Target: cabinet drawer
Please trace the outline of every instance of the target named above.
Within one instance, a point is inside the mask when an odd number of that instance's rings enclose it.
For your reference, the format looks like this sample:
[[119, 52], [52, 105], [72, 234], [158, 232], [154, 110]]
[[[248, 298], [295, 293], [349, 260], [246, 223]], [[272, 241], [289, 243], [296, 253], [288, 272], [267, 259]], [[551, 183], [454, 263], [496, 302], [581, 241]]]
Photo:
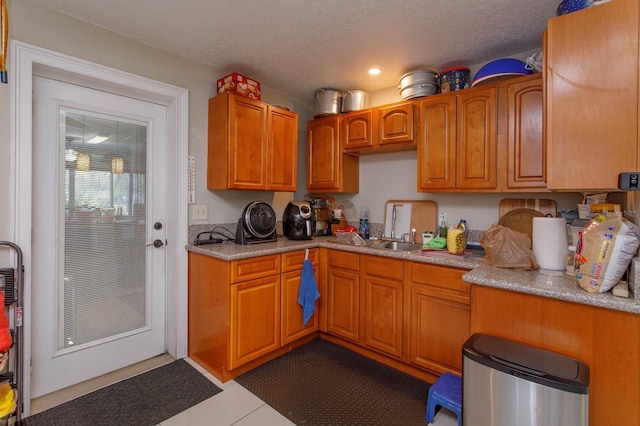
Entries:
[[427, 284], [433, 286], [470, 293], [470, 284], [462, 281], [462, 275], [469, 271], [458, 269], [413, 262], [411, 265], [411, 281], [415, 283]]
[[[298, 270], [302, 269], [303, 263], [305, 259], [305, 250], [297, 250], [299, 251], [288, 252], [282, 254], [282, 271], [284, 272]], [[308, 258], [314, 266], [318, 266], [318, 260], [319, 258], [317, 249], [309, 249], [309, 254]]]
[[401, 260], [377, 256], [364, 256], [364, 268], [367, 275], [382, 277], [402, 281], [404, 276], [403, 269], [403, 261]]
[[359, 271], [360, 267], [359, 262], [359, 254], [335, 250], [330, 250], [328, 253], [328, 267], [336, 267], [349, 270], [355, 271]]
[[278, 274], [280, 273], [280, 254], [264, 256], [234, 261], [232, 262], [231, 269], [231, 282], [234, 283], [268, 276]]

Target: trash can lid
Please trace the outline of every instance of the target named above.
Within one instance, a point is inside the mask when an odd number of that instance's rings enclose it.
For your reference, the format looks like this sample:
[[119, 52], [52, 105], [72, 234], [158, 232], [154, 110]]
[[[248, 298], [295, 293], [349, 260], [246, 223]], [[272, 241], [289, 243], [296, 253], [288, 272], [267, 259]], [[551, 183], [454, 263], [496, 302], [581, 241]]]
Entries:
[[557, 353], [505, 339], [484, 334], [474, 334], [463, 345], [463, 356], [490, 367], [514, 376], [550, 387], [574, 393], [587, 394], [589, 390], [589, 366], [582, 362]]

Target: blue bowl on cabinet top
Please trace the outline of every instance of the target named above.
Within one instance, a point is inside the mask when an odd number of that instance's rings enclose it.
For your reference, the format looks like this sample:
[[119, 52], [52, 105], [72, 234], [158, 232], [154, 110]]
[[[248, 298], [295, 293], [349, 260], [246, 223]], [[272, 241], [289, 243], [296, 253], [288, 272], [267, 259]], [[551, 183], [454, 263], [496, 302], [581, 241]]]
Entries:
[[490, 62], [480, 68], [474, 77], [472, 84], [474, 86], [484, 81], [504, 76], [517, 75], [527, 75], [532, 73], [532, 70], [526, 68], [526, 63], [518, 59], [512, 58], [502, 58]]
[[558, 6], [556, 12], [558, 16], [570, 13], [590, 7], [594, 2], [594, 0], [563, 0]]

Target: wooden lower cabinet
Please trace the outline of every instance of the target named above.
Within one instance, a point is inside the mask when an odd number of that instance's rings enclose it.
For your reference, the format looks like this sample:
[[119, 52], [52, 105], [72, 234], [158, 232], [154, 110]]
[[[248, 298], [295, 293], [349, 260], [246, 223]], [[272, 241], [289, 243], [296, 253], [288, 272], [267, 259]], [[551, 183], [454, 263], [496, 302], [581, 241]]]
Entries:
[[[292, 270], [283, 273], [281, 277], [281, 346], [293, 342], [318, 330], [318, 316], [317, 307], [318, 303], [316, 300], [316, 310], [307, 323], [303, 325], [303, 310], [302, 306], [298, 304], [298, 300], [302, 273], [302, 263], [296, 266], [295, 258], [302, 256], [299, 252], [283, 253], [283, 270], [288, 262], [284, 259], [293, 259]], [[319, 269], [317, 266], [317, 250], [315, 249], [310, 252], [311, 261], [314, 266], [314, 276], [318, 286], [320, 282], [319, 277]]]
[[362, 277], [364, 296], [364, 311], [362, 328], [364, 332], [363, 345], [401, 359], [403, 355], [403, 296], [404, 262], [401, 260], [375, 256], [362, 255], [363, 271]]
[[327, 254], [327, 293], [326, 300], [327, 322], [326, 332], [331, 336], [330, 340], [340, 343], [365, 355], [426, 380], [432, 381], [443, 372], [452, 372], [459, 375], [462, 369], [461, 348], [470, 335], [470, 285], [462, 281], [462, 276], [467, 270], [403, 260], [389, 257], [329, 250]]
[[409, 362], [439, 374], [446, 372], [461, 374], [462, 367], [461, 348], [470, 335], [470, 299], [469, 284], [462, 282], [462, 276], [466, 270], [412, 262], [406, 307], [409, 311]]
[[328, 266], [327, 271], [327, 332], [358, 343], [359, 337], [360, 293], [359, 254], [332, 250], [328, 252], [327, 259]]
[[[230, 262], [193, 252], [189, 252], [188, 329], [188, 355], [223, 382], [291, 349], [291, 345], [318, 331], [317, 308], [307, 324], [303, 326], [302, 309], [297, 302], [305, 250], [298, 250], [293, 252], [263, 256]], [[317, 249], [311, 249], [309, 255], [317, 282], [319, 257]]]
[[230, 328], [230, 352], [229, 369], [231, 370], [247, 362], [260, 357], [280, 347], [280, 275], [231, 285], [230, 312], [231, 321]]
[[490, 334], [556, 352], [585, 362], [590, 367], [589, 408], [589, 425], [638, 425], [640, 415], [640, 315], [493, 288], [473, 285], [472, 290], [472, 332]]

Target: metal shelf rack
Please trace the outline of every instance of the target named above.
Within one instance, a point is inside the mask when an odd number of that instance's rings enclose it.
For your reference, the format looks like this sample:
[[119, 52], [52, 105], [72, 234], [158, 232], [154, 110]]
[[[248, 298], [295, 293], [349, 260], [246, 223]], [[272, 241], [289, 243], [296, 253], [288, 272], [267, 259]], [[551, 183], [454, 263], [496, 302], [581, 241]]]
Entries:
[[23, 254], [19, 246], [14, 243], [6, 241], [0, 241], [0, 249], [7, 248], [14, 252], [15, 266], [11, 267], [0, 268], [0, 288], [4, 293], [5, 302], [4, 313], [9, 321], [10, 332], [13, 340], [9, 352], [7, 364], [0, 372], [0, 383], [8, 382], [15, 393], [16, 407], [15, 411], [4, 418], [0, 420], [0, 424], [12, 424], [21, 422], [23, 407], [23, 392], [22, 388], [23, 374], [23, 363], [21, 359], [23, 347], [22, 325], [23, 313], [23, 295], [24, 277]]

